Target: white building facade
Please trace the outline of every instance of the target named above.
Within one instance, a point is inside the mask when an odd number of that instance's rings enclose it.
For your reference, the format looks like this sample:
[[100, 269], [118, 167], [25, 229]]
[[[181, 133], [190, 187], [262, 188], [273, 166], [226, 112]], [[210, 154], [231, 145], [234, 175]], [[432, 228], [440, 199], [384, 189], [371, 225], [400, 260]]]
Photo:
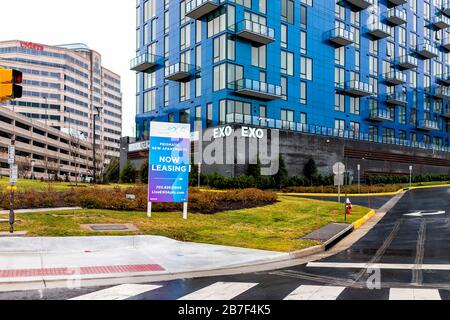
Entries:
[[94, 116], [97, 151], [98, 159], [103, 159], [105, 164], [109, 163], [110, 159], [120, 155], [120, 140], [122, 132], [122, 106], [121, 77], [115, 73], [102, 66], [102, 58], [99, 53], [82, 44], [75, 44], [56, 46], [43, 45], [25, 41], [0, 41], [0, 65], [9, 68], [13, 68], [23, 72], [23, 98], [9, 102], [16, 112], [43, 123], [54, 129], [77, 136], [89, 143], [93, 144], [94, 126]]

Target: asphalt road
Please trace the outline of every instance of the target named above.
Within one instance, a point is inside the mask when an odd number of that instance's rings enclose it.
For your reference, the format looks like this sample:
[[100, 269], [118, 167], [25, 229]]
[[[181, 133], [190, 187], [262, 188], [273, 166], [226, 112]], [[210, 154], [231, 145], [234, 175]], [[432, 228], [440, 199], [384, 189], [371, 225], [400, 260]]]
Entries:
[[[358, 205], [367, 207], [373, 209], [378, 209], [382, 207], [386, 202], [390, 200], [393, 196], [354, 196], [349, 198], [354, 205]], [[319, 200], [335, 202], [338, 202], [338, 198], [335, 196], [298, 196], [303, 198]], [[341, 195], [341, 203], [345, 203], [345, 195]]]
[[406, 194], [384, 217], [373, 229], [348, 249], [336, 255], [308, 264], [272, 271], [226, 276], [171, 281], [158, 283], [74, 289], [51, 289], [43, 291], [33, 291], [0, 293], [0, 299], [68, 299], [72, 298], [93, 299], [167, 300], [183, 299], [268, 300], [349, 300], [397, 300], [450, 299], [450, 188], [436, 188], [414, 190]]

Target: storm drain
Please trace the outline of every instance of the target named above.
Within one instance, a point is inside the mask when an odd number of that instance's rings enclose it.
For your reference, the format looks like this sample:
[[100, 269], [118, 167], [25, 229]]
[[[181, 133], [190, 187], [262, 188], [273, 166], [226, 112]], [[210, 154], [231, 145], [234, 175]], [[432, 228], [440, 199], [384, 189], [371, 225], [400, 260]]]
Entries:
[[134, 225], [132, 224], [88, 224], [86, 225], [81, 225], [82, 228], [92, 231], [97, 232], [136, 232], [140, 230]]

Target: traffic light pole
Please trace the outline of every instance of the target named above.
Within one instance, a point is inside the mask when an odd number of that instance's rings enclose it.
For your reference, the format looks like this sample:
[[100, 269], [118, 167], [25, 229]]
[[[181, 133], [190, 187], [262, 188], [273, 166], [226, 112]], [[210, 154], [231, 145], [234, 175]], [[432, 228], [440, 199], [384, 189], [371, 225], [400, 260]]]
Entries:
[[[10, 211], [9, 215], [10, 233], [13, 234], [14, 232], [15, 215], [14, 208], [14, 199], [15, 195], [14, 188], [14, 183], [12, 179], [10, 179]], [[15, 147], [15, 134], [14, 132], [11, 142], [11, 146]], [[14, 158], [14, 164], [10, 164], [10, 174], [12, 174], [12, 169], [15, 164], [15, 156]]]

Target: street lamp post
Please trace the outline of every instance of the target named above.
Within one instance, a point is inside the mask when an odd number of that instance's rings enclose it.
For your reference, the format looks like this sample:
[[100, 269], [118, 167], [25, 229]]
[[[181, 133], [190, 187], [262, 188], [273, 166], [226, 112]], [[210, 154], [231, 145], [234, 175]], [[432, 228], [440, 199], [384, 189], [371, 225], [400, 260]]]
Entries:
[[[96, 114], [93, 114], [93, 181], [95, 185], [97, 182], [97, 177], [96, 158]], [[100, 117], [100, 113], [102, 109], [101, 107], [97, 107], [96, 105], [95, 109], [97, 110], [97, 115], [99, 119]]]

